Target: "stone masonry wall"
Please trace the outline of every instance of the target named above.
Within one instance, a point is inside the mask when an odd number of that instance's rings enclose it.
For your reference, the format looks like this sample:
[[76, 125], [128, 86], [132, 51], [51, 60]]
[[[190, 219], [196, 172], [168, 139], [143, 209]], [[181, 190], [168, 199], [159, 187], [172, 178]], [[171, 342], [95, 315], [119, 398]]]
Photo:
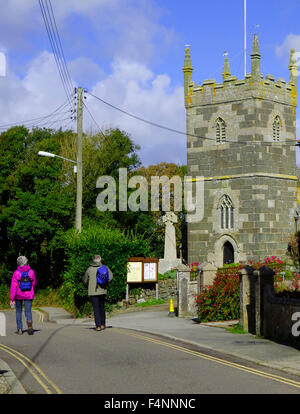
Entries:
[[[224, 241], [230, 241], [236, 252], [236, 261], [242, 261], [251, 258], [258, 260], [270, 255], [283, 256], [286, 251], [288, 236], [294, 229], [293, 217], [296, 206], [296, 147], [292, 141], [295, 140], [295, 108], [293, 104], [291, 88], [282, 81], [275, 83], [271, 78], [256, 85], [248, 80], [244, 82], [231, 81], [224, 87], [213, 84], [202, 87], [194, 87], [191, 102], [187, 110], [187, 127], [188, 175], [195, 177], [200, 176], [205, 177], [205, 192], [204, 197], [205, 211], [204, 218], [200, 223], [188, 225], [188, 263], [196, 261], [203, 262], [210, 261], [220, 266], [222, 262], [221, 252]], [[231, 198], [234, 208], [234, 228], [230, 230], [221, 230], [218, 202], [225, 193]], [[215, 126], [218, 116], [226, 121], [226, 137], [229, 142], [220, 145], [214, 142], [216, 134]], [[273, 142], [273, 120], [276, 115], [280, 116], [282, 122], [280, 143]]]
[[[130, 286], [129, 297], [129, 304], [132, 305], [136, 303], [141, 299], [146, 301], [150, 299], [155, 299], [156, 295], [155, 285], [150, 283], [148, 287], [137, 285], [136, 286], [132, 285]], [[166, 280], [160, 280], [158, 283], [158, 298], [167, 301], [169, 300], [170, 296], [175, 297], [177, 294], [177, 280], [171, 279]]]

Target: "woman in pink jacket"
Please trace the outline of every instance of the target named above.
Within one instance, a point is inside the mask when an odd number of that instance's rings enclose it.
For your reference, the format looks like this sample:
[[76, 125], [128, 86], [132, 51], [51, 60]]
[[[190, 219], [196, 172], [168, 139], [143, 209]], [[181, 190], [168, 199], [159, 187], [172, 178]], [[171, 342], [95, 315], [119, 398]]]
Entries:
[[35, 274], [28, 264], [27, 266], [28, 261], [25, 256], [20, 256], [17, 260], [18, 268], [14, 271], [11, 283], [10, 296], [10, 303], [11, 307], [16, 306], [16, 313], [17, 333], [21, 335], [23, 333], [22, 316], [22, 305], [24, 300], [25, 316], [27, 321], [28, 331], [28, 335], [33, 335], [32, 318], [32, 302], [34, 298], [34, 291], [37, 282]]

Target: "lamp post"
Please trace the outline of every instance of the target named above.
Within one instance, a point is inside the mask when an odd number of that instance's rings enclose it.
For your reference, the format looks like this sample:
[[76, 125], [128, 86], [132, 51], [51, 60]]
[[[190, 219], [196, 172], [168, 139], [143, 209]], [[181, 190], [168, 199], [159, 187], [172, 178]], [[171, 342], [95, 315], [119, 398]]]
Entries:
[[[82, 204], [82, 198], [78, 198], [78, 195], [76, 198], [76, 228], [79, 232], [80, 234], [81, 230], [81, 224]], [[77, 161], [72, 160], [55, 154], [43, 151], [39, 151], [38, 154], [40, 156], [44, 156], [54, 158], [54, 157], [59, 158], [72, 163], [76, 164], [74, 167], [74, 173], [77, 173]], [[78, 223], [80, 223], [80, 227], [78, 227]], [[80, 214], [80, 218], [79, 219], [78, 214]]]

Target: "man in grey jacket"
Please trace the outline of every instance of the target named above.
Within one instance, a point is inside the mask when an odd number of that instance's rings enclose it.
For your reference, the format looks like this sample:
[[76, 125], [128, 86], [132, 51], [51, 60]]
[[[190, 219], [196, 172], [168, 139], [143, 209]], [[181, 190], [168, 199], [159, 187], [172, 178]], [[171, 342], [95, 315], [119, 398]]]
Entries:
[[[97, 279], [96, 277], [97, 271], [102, 265], [101, 257], [99, 255], [95, 255], [91, 264], [86, 271], [83, 280], [83, 284], [88, 287], [88, 294], [92, 304], [94, 313], [96, 328], [97, 332], [98, 331], [104, 330], [106, 326], [105, 323], [106, 319], [105, 310], [105, 299], [107, 292], [107, 290], [100, 287], [97, 283]], [[110, 269], [106, 266], [109, 272], [109, 282], [113, 279], [113, 274]]]

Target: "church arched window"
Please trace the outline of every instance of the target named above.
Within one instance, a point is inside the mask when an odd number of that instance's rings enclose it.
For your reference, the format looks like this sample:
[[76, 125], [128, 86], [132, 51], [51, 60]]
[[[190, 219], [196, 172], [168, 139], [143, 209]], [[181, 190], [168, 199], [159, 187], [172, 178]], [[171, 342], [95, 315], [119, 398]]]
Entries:
[[222, 198], [220, 205], [220, 221], [221, 229], [233, 229], [234, 227], [234, 208], [231, 200], [229, 196], [225, 195]]
[[273, 125], [273, 140], [274, 142], [278, 142], [280, 139], [281, 124], [281, 120], [279, 116], [277, 116], [274, 118]]
[[222, 118], [218, 118], [216, 122], [216, 142], [219, 143], [225, 143], [226, 141], [226, 126], [225, 122]]

